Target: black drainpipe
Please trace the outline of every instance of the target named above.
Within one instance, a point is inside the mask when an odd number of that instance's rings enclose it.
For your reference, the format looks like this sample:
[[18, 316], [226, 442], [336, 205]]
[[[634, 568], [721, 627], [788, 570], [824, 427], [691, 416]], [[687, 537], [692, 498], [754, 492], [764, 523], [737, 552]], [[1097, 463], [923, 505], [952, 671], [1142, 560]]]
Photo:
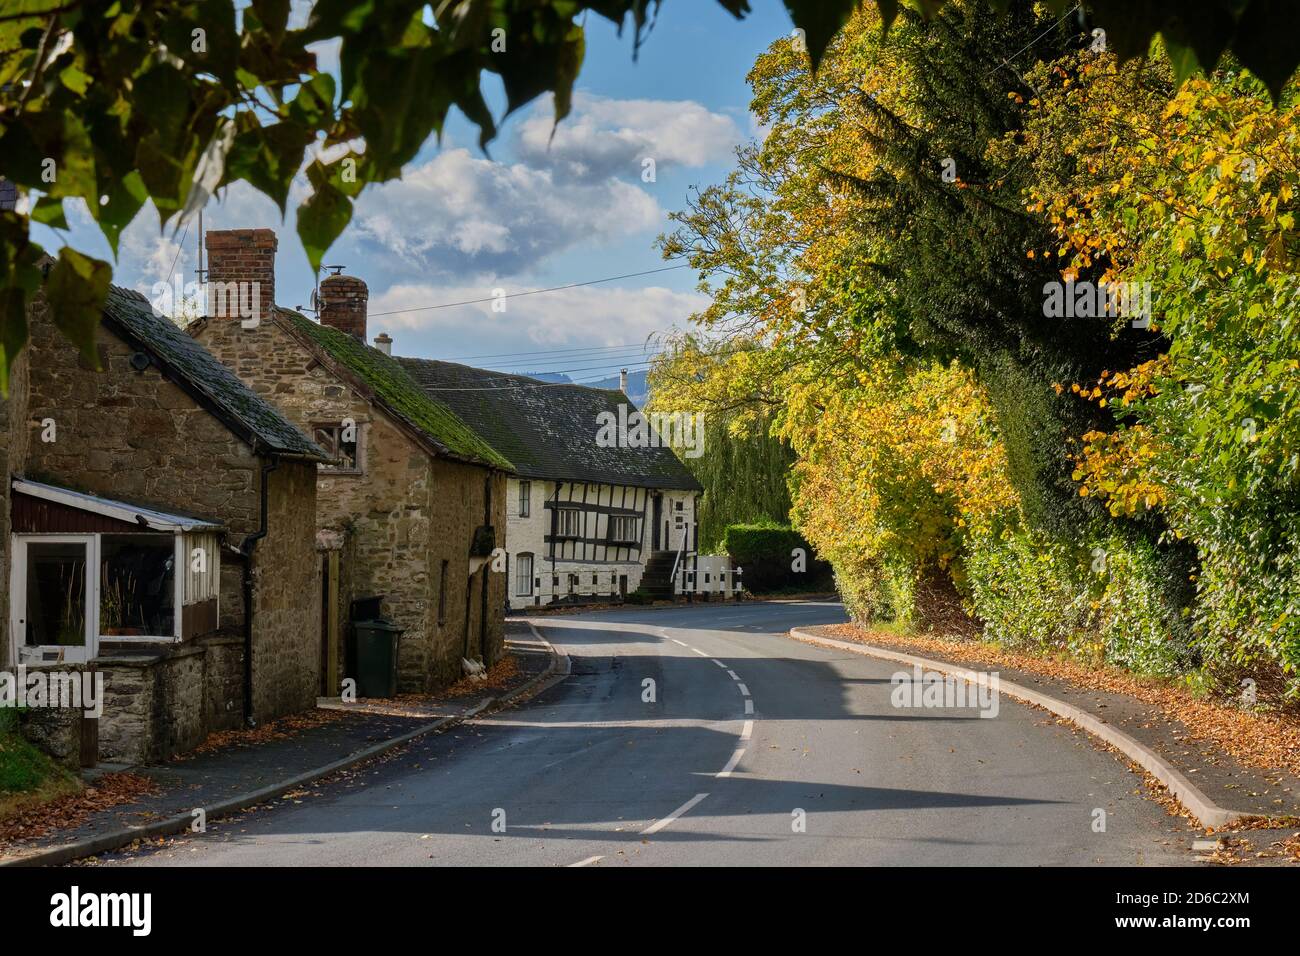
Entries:
[[245, 616], [244, 627], [244, 719], [247, 726], [255, 726], [253, 714], [253, 569], [252, 556], [257, 544], [268, 532], [268, 476], [279, 467], [278, 456], [270, 455], [261, 471], [260, 508], [260, 521], [259, 530], [245, 538], [239, 549], [244, 558], [243, 595]]

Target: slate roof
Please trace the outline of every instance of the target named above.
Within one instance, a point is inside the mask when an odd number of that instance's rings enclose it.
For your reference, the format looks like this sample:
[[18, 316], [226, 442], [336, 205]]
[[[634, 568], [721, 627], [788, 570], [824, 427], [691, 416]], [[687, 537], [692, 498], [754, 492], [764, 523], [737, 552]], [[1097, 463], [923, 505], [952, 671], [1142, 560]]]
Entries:
[[636, 408], [620, 391], [544, 383], [529, 377], [490, 371], [438, 360], [399, 357], [398, 361], [429, 394], [450, 406], [474, 430], [513, 462], [520, 476], [551, 480], [635, 485], [650, 488], [700, 491], [704, 490], [669, 447], [622, 448], [597, 446], [595, 438], [601, 412], [618, 413], [619, 404], [627, 404], [629, 414]]
[[177, 384], [199, 400], [220, 420], [259, 451], [328, 462], [332, 458], [269, 403], [250, 388], [197, 341], [166, 317], [156, 314], [145, 296], [132, 290], [111, 286], [103, 309], [104, 321], [114, 332], [134, 346], [149, 353], [176, 380]]
[[514, 470], [511, 460], [486, 441], [445, 403], [425, 393], [396, 359], [344, 332], [312, 321], [295, 311], [277, 307], [278, 314], [307, 346], [330, 359], [357, 380], [370, 393], [369, 397], [390, 414], [417, 430], [440, 455], [509, 471]]

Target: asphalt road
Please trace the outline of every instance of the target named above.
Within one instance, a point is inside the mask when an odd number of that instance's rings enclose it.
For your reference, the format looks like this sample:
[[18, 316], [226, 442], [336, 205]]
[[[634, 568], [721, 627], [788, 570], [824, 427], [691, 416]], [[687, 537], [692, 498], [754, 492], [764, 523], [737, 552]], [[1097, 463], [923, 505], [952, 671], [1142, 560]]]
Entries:
[[[1190, 863], [1193, 832], [1137, 793], [1139, 779], [1082, 735], [1004, 697], [991, 720], [972, 708], [901, 708], [891, 705], [893, 664], [806, 645], [781, 636], [792, 626], [843, 621], [842, 608], [826, 601], [632, 609], [536, 620], [544, 635], [572, 657], [572, 676], [530, 702], [423, 741], [395, 757], [295, 798], [144, 852], [106, 857], [103, 863], [131, 865], [857, 865], [1149, 865]], [[1105, 811], [1105, 832], [1096, 832], [1097, 810]]]

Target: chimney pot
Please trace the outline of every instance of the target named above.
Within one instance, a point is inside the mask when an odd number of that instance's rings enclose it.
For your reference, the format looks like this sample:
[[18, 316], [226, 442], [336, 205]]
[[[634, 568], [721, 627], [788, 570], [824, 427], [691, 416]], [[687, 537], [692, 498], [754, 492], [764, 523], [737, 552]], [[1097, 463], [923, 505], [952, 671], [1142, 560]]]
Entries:
[[219, 318], [262, 319], [275, 304], [275, 260], [278, 244], [276, 233], [270, 229], [209, 230], [204, 237], [208, 263], [206, 312], [210, 316]]
[[368, 303], [368, 286], [359, 277], [337, 274], [324, 278], [320, 284], [319, 318], [321, 323], [353, 336], [363, 343], [366, 341], [366, 319]]
[[386, 333], [380, 333], [374, 340], [375, 347], [386, 355], [391, 355], [392, 338]]
[[626, 396], [628, 393], [628, 370], [624, 368], [620, 370], [619, 385], [620, 391]]

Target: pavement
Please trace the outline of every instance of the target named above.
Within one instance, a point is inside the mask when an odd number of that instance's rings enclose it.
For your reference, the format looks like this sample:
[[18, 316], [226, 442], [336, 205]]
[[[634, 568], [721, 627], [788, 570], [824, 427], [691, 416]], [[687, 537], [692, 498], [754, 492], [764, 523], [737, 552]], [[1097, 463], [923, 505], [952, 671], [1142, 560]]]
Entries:
[[844, 621], [842, 608], [829, 600], [617, 610], [532, 621], [540, 633], [571, 659], [571, 676], [510, 710], [475, 717], [444, 733], [420, 738], [384, 760], [305, 788], [291, 800], [158, 843], [98, 857], [96, 865], [159, 866], [525, 865], [558, 866], [698, 865], [1155, 865], [1192, 863], [1200, 832], [1142, 796], [1142, 781], [1122, 759], [1039, 711], [1003, 697], [995, 718], [974, 707], [900, 708], [891, 705], [891, 678], [898, 664], [790, 640], [788, 629]]
[[518, 663], [518, 674], [509, 684], [462, 696], [403, 701], [401, 708], [363, 699], [351, 707], [334, 702], [292, 720], [284, 732], [268, 737], [256, 734], [218, 747], [207, 747], [162, 764], [140, 767], [108, 766], [91, 773], [90, 786], [99, 773], [128, 769], [152, 780], [156, 791], [89, 816], [80, 825], [0, 846], [0, 864], [54, 864], [76, 856], [75, 848], [112, 848], [191, 826], [196, 810], [203, 807], [208, 818], [279, 797], [292, 802], [298, 790], [326, 772], [346, 774], [351, 767], [382, 756], [409, 737], [444, 730], [541, 680], [555, 662], [551, 648], [536, 639], [525, 623], [515, 621], [507, 625], [507, 647]]

